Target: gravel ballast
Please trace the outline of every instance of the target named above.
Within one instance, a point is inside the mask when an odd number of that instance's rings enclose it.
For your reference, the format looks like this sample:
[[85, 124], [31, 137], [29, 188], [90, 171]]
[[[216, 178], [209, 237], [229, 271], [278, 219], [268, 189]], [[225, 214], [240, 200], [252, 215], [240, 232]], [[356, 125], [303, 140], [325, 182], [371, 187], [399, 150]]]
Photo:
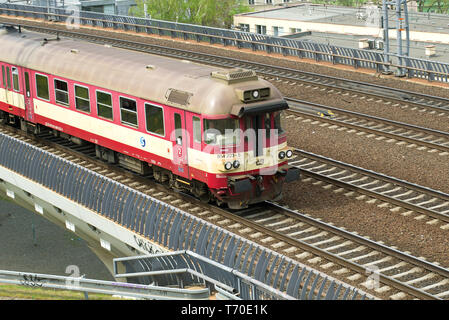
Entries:
[[409, 251], [413, 255], [419, 257], [425, 257], [428, 261], [440, 263], [444, 266], [449, 266], [449, 242], [448, 231], [440, 228], [441, 223], [429, 225], [422, 220], [414, 220], [415, 214], [404, 216], [400, 214], [406, 210], [391, 212], [391, 207], [378, 207], [382, 202], [378, 200], [373, 204], [365, 202], [371, 199], [367, 197], [362, 200], [355, 199], [360, 195], [345, 196], [346, 191], [335, 193], [336, 187], [329, 189], [323, 189], [324, 183], [318, 184], [313, 179], [309, 182], [302, 181], [285, 184], [283, 198], [279, 203], [296, 209], [315, 218], [320, 218], [325, 222], [331, 222], [338, 227], [344, 227], [349, 231], [356, 231], [362, 236], [367, 236], [377, 241], [382, 241], [389, 246], [396, 246], [402, 251]]
[[415, 107], [404, 103], [398, 105], [387, 101], [380, 101], [376, 98], [368, 102], [366, 98], [360, 99], [361, 95], [352, 98], [352, 94], [346, 95], [323, 92], [318, 89], [307, 88], [303, 86], [292, 85], [292, 86], [274, 82], [275, 86], [287, 97], [308, 101], [320, 104], [325, 106], [329, 106], [351, 111], [388, 119], [409, 124], [446, 132], [449, 132], [449, 112], [445, 111], [427, 111], [423, 108], [414, 109]]
[[[437, 261], [445, 266], [449, 266], [449, 238], [446, 231], [439, 228], [441, 224], [429, 225], [422, 221], [413, 220], [412, 216], [403, 216], [386, 208], [377, 207], [378, 202], [372, 204], [323, 189], [322, 186], [302, 181], [287, 184], [284, 189], [284, 198], [281, 203], [324, 220], [346, 228], [390, 245], [395, 245], [401, 250], [407, 250], [417, 256], [423, 256], [432, 261]], [[289, 145], [355, 165], [449, 193], [449, 156], [442, 156], [412, 147], [408, 148], [408, 144], [398, 145], [356, 134], [289, 119], [283, 123], [288, 134]], [[386, 77], [367, 70], [358, 70], [348, 67], [336, 68], [291, 57], [286, 58], [265, 54], [256, 54], [248, 50], [239, 51], [219, 45], [198, 44], [154, 36], [126, 35], [122, 32], [116, 32], [124, 38], [196, 51], [232, 57], [238, 59], [252, 61], [341, 77], [439, 96], [449, 97], [449, 89], [425, 81], [421, 84], [390, 76]], [[303, 87], [295, 86], [285, 86], [274, 83], [286, 95], [301, 99], [348, 109], [395, 120], [447, 131], [448, 118], [408, 109], [393, 108], [379, 103], [347, 98], [341, 95], [319, 93]]]
[[[277, 54], [270, 54], [260, 51], [254, 51], [247, 49], [240, 49], [219, 44], [215, 44], [211, 45], [205, 42], [197, 42], [193, 40], [183, 40], [179, 38], [170, 38], [165, 36], [151, 35], [129, 31], [117, 30], [104, 28], [97, 28], [86, 26], [80, 26], [80, 28], [88, 32], [92, 32], [106, 36], [110, 36], [111, 32], [122, 39], [137, 40], [144, 43], [148, 43], [206, 53], [213, 54], [266, 64], [282, 66], [288, 68], [293, 68], [309, 72], [315, 72], [336, 77], [341, 77], [406, 90], [413, 91], [445, 97], [449, 97], [449, 85], [436, 82], [430, 82], [426, 80], [416, 79], [398, 78], [391, 75], [383, 75], [375, 72], [375, 70], [363, 69], [356, 69], [351, 66], [341, 65], [335, 65], [325, 62], [318, 63], [313, 60], [290, 56], [284, 56]], [[34, 19], [19, 17], [15, 18], [10, 16], [2, 15], [1, 18], [6, 21], [14, 22], [14, 21], [31, 23], [38, 26], [46, 26], [54, 29], [59, 28], [66, 31], [66, 24], [53, 22], [38, 22]]]
[[380, 140], [380, 136], [367, 137], [368, 134], [359, 135], [355, 132], [349, 133], [340, 127], [332, 129], [327, 126], [322, 126], [293, 118], [285, 119], [283, 124], [287, 132], [287, 140], [289, 145], [307, 151], [378, 172], [423, 186], [449, 193], [449, 155], [440, 156], [438, 152], [429, 153], [429, 149], [419, 150], [416, 146], [412, 146], [408, 143], [398, 145], [398, 141], [387, 143], [387, 138]]
[[[125, 35], [128, 37], [138, 37], [144, 39], [150, 43], [155, 43], [166, 46], [185, 49], [193, 51], [219, 55], [244, 60], [256, 62], [269, 65], [273, 65], [296, 69], [308, 72], [318, 73], [335, 77], [345, 78], [353, 80], [376, 84], [382, 86], [386, 86], [403, 90], [420, 92], [421, 93], [449, 98], [449, 86], [446, 84], [418, 79], [399, 78], [391, 75], [383, 75], [372, 70], [368, 69], [356, 69], [351, 66], [341, 65], [332, 65], [331, 63], [323, 62], [318, 63], [309, 59], [301, 59], [297, 57], [289, 56], [284, 56], [277, 54], [269, 54], [265, 52], [257, 51], [255, 52], [248, 49], [239, 49], [216, 44], [211, 45], [206, 43], [196, 43], [193, 41], [184, 41], [180, 39], [167, 39], [167, 37], [149, 36], [144, 36], [140, 35]], [[117, 33], [123, 34], [121, 31]]]
[[[358, 69], [348, 66], [325, 63], [285, 56], [258, 51], [254, 52], [250, 50], [234, 48], [216, 44], [211, 45], [204, 42], [189, 41], [140, 33], [126, 32], [119, 30], [105, 29], [81, 26], [84, 32], [108, 37], [112, 34], [116, 37], [127, 40], [193, 51], [230, 57], [239, 60], [246, 60], [265, 64], [274, 65], [311, 72], [315, 72], [336, 77], [341, 77], [401, 89], [419, 92], [449, 98], [449, 85], [440, 83], [414, 79], [414, 81], [392, 76], [385, 76], [375, 72], [374, 70]], [[370, 103], [356, 99], [335, 95], [316, 93], [311, 90], [297, 86], [289, 86], [282, 90], [285, 95], [324, 104], [329, 104], [350, 110], [363, 112], [377, 116], [428, 127], [448, 132], [447, 117], [419, 113], [405, 109], [395, 108], [388, 106], [383, 107], [376, 102]], [[29, 18], [23, 18], [23, 20], [36, 25], [65, 30], [65, 26], [57, 23], [38, 23]], [[1, 17], [12, 22], [18, 19], [11, 17]], [[283, 88], [281, 84], [275, 83], [278, 87]]]

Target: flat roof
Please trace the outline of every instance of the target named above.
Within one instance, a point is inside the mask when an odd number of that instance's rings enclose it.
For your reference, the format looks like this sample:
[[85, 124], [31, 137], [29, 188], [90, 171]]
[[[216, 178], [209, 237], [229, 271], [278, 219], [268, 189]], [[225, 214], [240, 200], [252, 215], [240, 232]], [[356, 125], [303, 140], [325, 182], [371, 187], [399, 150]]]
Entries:
[[[369, 26], [374, 27], [373, 23], [379, 25], [382, 14], [381, 7], [377, 12], [378, 19], [368, 21], [373, 25], [367, 25], [367, 17], [369, 13], [376, 15], [369, 7], [354, 8], [309, 4], [300, 4], [294, 6], [277, 8], [261, 11], [240, 14], [239, 16], [248, 16], [260, 18], [279, 20], [286, 20], [308, 22], [361, 26]], [[408, 12], [409, 20], [410, 30], [417, 31], [439, 33], [449, 33], [449, 15], [429, 13]], [[390, 10], [389, 15], [389, 21], [391, 28], [396, 26], [395, 20], [396, 16], [395, 11]]]
[[[362, 39], [369, 39], [382, 40], [382, 38], [377, 38], [355, 35], [337, 34], [333, 34], [321, 32], [312, 32], [311, 35], [307, 35], [296, 38], [295, 39], [303, 41], [307, 41], [332, 45], [357, 49], [359, 40]], [[410, 41], [410, 57], [449, 63], [449, 44], [429, 43], [418, 41]], [[428, 45], [435, 45], [436, 53], [434, 56], [428, 57], [425, 54], [425, 47]], [[397, 52], [397, 43], [396, 39], [390, 39], [390, 52], [395, 53]], [[403, 41], [403, 51], [407, 42]], [[378, 52], [383, 52], [383, 50], [379, 50]]]

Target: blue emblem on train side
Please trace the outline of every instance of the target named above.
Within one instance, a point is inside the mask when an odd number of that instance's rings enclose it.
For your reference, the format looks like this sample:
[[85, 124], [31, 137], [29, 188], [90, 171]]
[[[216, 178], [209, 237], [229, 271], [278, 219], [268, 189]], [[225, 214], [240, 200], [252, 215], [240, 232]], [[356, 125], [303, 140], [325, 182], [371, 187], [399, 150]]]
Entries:
[[146, 145], [146, 141], [144, 137], [141, 137], [140, 139], [140, 143], [142, 147], [145, 147]]

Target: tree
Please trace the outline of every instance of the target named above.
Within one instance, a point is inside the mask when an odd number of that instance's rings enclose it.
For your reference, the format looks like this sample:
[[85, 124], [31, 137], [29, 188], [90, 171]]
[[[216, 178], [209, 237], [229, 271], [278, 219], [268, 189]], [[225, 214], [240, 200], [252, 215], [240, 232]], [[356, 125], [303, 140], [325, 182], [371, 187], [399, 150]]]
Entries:
[[416, 1], [418, 5], [418, 11], [421, 12], [426, 12], [445, 13], [449, 13], [449, 4], [447, 0], [416, 0]]
[[219, 0], [221, 1], [212, 0], [136, 0], [137, 6], [130, 8], [130, 15], [140, 17], [144, 17], [144, 3], [147, 7], [147, 13], [152, 18], [160, 20], [166, 20], [208, 26], [219, 27], [223, 27], [227, 28], [231, 26], [233, 19], [233, 15], [250, 11], [249, 6], [245, 5], [243, 0]]
[[449, 8], [449, 5], [447, 0], [434, 0], [430, 4], [437, 14], [438, 13], [447, 13]]

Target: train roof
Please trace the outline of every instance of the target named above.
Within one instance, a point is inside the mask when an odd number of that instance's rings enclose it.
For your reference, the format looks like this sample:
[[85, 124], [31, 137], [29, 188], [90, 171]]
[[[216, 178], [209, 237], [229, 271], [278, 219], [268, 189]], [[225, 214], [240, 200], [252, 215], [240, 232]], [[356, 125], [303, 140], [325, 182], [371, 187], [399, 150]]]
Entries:
[[[249, 111], [283, 109], [287, 107], [278, 90], [270, 83], [257, 77], [253, 71], [243, 70], [228, 70], [170, 58], [76, 40], [64, 38], [57, 40], [44, 40], [48, 35], [32, 32], [20, 32], [9, 29], [0, 30], [0, 61], [107, 89], [144, 99], [184, 109], [192, 112], [213, 115], [234, 114], [240, 116]], [[268, 87], [269, 95], [261, 101], [245, 103], [240, 92]]]

